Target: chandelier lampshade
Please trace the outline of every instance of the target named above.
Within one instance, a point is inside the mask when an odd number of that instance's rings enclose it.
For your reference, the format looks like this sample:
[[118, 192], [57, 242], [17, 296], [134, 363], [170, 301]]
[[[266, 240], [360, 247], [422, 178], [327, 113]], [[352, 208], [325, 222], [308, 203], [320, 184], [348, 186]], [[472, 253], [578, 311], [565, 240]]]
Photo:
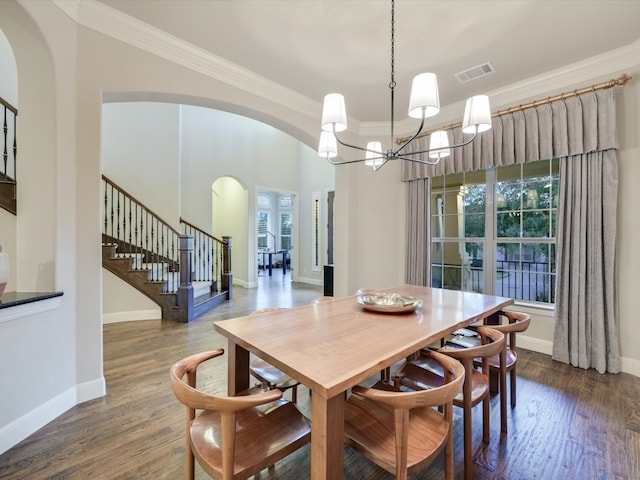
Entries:
[[329, 159], [333, 158], [337, 156], [337, 144], [336, 139], [333, 133], [328, 131], [322, 131], [319, 142], [318, 151], [319, 156]]
[[429, 154], [429, 158], [440, 159], [446, 157], [450, 155], [450, 150], [449, 146], [448, 135], [446, 131], [441, 130], [431, 133], [430, 137]]
[[382, 147], [381, 142], [377, 141], [372, 141], [367, 144], [365, 156], [365, 165], [375, 167], [381, 166], [384, 160], [384, 153], [382, 153]]
[[426, 118], [434, 116], [438, 114], [440, 110], [439, 96], [437, 80], [436, 74], [432, 73], [424, 73], [414, 77], [410, 94], [410, 99], [408, 113], [409, 117], [414, 118]]
[[324, 99], [322, 119], [322, 130], [327, 131], [340, 132], [347, 129], [347, 119], [344, 95], [337, 93], [330, 93], [325, 96]]
[[465, 111], [463, 119], [462, 128], [463, 133], [472, 133], [470, 134], [480, 133], [488, 130], [492, 127], [491, 120], [491, 114], [488, 95], [478, 95], [468, 99], [466, 103]]

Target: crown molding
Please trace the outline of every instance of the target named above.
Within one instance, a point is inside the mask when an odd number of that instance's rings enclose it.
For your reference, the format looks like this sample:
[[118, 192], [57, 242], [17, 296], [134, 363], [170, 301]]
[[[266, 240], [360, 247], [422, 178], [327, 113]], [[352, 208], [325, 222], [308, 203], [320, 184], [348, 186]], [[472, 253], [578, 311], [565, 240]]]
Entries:
[[78, 24], [95, 31], [192, 70], [249, 93], [287, 107], [306, 116], [312, 114], [320, 118], [321, 107], [320, 103], [229, 61], [134, 18], [95, 0], [52, 0], [54, 4]]

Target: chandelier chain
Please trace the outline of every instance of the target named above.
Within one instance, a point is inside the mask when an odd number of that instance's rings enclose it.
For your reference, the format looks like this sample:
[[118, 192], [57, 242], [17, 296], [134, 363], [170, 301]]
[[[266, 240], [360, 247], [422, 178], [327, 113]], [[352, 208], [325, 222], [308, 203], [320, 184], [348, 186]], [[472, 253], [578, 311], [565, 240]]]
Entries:
[[390, 89], [394, 89], [396, 85], [395, 80], [395, 21], [394, 10], [395, 0], [392, 0], [391, 5], [391, 80], [389, 86]]

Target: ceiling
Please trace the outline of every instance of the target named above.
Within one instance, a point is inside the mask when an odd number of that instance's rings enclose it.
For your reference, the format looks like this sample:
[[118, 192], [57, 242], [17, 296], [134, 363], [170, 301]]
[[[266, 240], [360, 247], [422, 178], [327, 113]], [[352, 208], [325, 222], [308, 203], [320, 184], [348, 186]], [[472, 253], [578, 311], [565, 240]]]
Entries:
[[[345, 95], [348, 114], [364, 122], [385, 121], [389, 118], [391, 3], [386, 0], [100, 0], [105, 4], [319, 102], [326, 93], [339, 92]], [[411, 79], [416, 74], [428, 71], [438, 74], [441, 105], [445, 106], [479, 93], [487, 93], [570, 64], [634, 43], [640, 39], [640, 0], [446, 0], [397, 0], [395, 7], [395, 99], [398, 119], [405, 118]], [[496, 72], [464, 84], [457, 82], [454, 74], [490, 61]]]

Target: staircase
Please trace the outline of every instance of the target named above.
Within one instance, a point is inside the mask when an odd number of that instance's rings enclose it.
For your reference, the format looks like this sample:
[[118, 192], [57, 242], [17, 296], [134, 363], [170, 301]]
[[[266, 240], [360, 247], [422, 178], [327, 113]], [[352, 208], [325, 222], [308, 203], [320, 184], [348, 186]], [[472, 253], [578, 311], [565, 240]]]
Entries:
[[[17, 213], [16, 194], [16, 169], [17, 147], [16, 137], [17, 118], [18, 110], [0, 96], [0, 105], [3, 111], [2, 136], [2, 160], [0, 164], [0, 206], [14, 215]], [[12, 161], [9, 160], [11, 148]], [[9, 121], [12, 117], [13, 121]]]
[[104, 217], [102, 239], [102, 266], [141, 292], [161, 307], [163, 319], [188, 322], [232, 298], [232, 278], [230, 268], [230, 237], [215, 238], [180, 218], [182, 233], [175, 231], [163, 220], [109, 179], [103, 175], [102, 182], [104, 205]]

